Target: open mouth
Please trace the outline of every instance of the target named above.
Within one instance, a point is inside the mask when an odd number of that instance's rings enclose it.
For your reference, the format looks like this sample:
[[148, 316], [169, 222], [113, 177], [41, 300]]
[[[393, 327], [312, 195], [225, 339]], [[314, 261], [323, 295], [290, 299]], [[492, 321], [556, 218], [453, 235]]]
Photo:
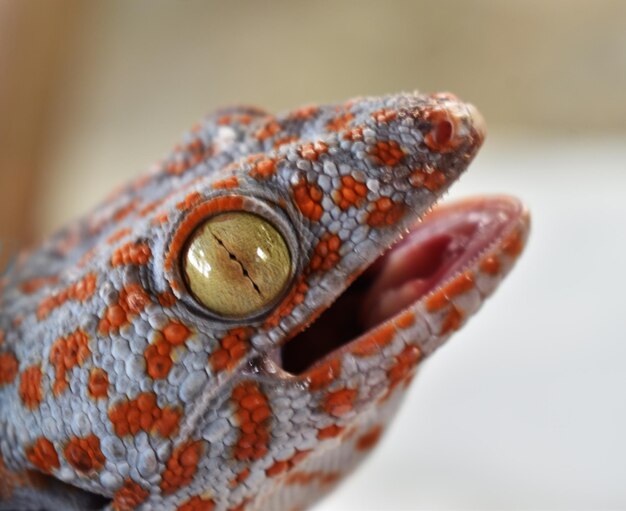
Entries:
[[523, 205], [514, 198], [500, 196], [470, 199], [455, 203], [438, 206], [410, 229], [408, 233], [372, 263], [333, 304], [308, 328], [281, 347], [281, 366], [284, 371], [297, 375], [320, 363], [332, 353], [348, 348], [378, 325], [394, 317], [439, 289], [456, 276], [473, 267], [484, 253], [503, 240], [518, 223], [524, 211]]

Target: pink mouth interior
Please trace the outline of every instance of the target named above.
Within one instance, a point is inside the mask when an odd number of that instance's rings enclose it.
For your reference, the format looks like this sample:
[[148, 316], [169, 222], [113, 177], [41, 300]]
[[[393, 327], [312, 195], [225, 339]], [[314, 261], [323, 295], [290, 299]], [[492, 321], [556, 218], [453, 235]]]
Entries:
[[520, 211], [517, 203], [505, 198], [476, 199], [438, 208], [414, 226], [406, 236], [380, 257], [308, 328], [286, 343], [281, 349], [282, 369], [293, 374], [300, 374], [332, 352], [341, 348], [376, 326], [399, 313], [445, 283], [453, 276], [467, 268], [480, 254], [501, 237], [506, 228], [519, 217]]

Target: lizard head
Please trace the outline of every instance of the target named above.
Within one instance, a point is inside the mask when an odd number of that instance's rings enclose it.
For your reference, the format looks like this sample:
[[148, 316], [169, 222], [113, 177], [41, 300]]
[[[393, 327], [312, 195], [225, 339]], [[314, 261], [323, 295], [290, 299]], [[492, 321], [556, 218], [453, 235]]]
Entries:
[[[200, 122], [154, 171], [118, 192], [92, 214], [55, 235], [38, 250], [23, 254], [1, 284], [0, 338], [4, 338], [3, 364], [14, 363], [31, 383], [0, 387], [0, 401], [17, 420], [0, 424], [7, 431], [23, 420], [32, 426], [21, 442], [26, 448], [1, 453], [11, 466], [35, 468], [71, 485], [115, 500], [133, 497], [158, 507], [177, 507], [191, 494], [229, 509], [247, 501], [251, 509], [279, 509], [306, 504], [335, 483], [374, 445], [422, 358], [463, 325], [510, 268], [523, 246], [529, 218], [517, 200], [503, 197], [476, 199], [435, 209], [436, 202], [472, 161], [485, 136], [484, 122], [475, 108], [450, 94], [421, 95], [417, 93], [351, 100], [341, 105], [306, 107], [276, 117], [252, 107], [222, 110]], [[44, 350], [19, 347], [29, 340]]]
[[[263, 152], [254, 152], [208, 176], [199, 178], [185, 193], [192, 207], [177, 211], [168, 224], [174, 226], [170, 238], [164, 241], [164, 258], [157, 270], [167, 287], [198, 317], [237, 327], [252, 326], [251, 345], [262, 352], [285, 343], [316, 320], [337, 299], [354, 280], [418, 221], [467, 167], [484, 140], [484, 122], [476, 109], [448, 93], [427, 96], [411, 95], [355, 99], [343, 105], [298, 110], [280, 118], [264, 119], [260, 128], [255, 124], [251, 130], [275, 132], [262, 143]], [[227, 131], [221, 135], [235, 145], [235, 137]], [[186, 204], [179, 195], [177, 205]]]

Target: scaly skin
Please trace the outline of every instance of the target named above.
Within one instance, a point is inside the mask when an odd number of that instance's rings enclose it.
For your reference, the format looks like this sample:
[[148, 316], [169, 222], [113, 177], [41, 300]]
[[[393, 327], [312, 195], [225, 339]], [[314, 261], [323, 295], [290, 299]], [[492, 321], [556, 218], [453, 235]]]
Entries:
[[[376, 98], [357, 98], [344, 104], [304, 108], [276, 117], [254, 108], [234, 108], [215, 113], [197, 125], [174, 152], [151, 173], [118, 192], [90, 214], [19, 257], [0, 281], [0, 509], [292, 510], [305, 508], [342, 478], [376, 442], [400, 400], [420, 361], [464, 323], [506, 274], [521, 251], [528, 228], [528, 216], [515, 200], [503, 198], [480, 199], [434, 210], [419, 229], [415, 225], [465, 169], [483, 140], [484, 128], [476, 110], [449, 94], [405, 94]], [[291, 284], [277, 304], [249, 320], [224, 319], [208, 313], [191, 294], [182, 275], [181, 260], [185, 244], [198, 225], [213, 214], [230, 210], [251, 210], [276, 226], [288, 242], [293, 264]], [[323, 336], [316, 320], [374, 260], [411, 228], [429, 240], [456, 221], [465, 226], [478, 214], [475, 225], [496, 225], [487, 243], [459, 268], [450, 268], [399, 308], [396, 295], [373, 304], [389, 290], [384, 276], [398, 268], [388, 263], [382, 277], [374, 275], [364, 327], [338, 345], [325, 347], [318, 356], [298, 361]]]

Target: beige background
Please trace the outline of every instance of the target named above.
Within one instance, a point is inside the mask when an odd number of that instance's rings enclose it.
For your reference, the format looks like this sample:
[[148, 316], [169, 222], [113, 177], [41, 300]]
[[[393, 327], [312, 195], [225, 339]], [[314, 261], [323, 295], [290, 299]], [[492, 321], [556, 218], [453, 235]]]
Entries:
[[456, 338], [425, 364], [398, 419], [371, 460], [333, 496], [321, 504], [320, 511], [350, 511], [426, 509], [625, 509], [626, 389], [626, 316], [624, 309], [626, 235], [626, 1], [591, 0], [467, 1], [212, 1], [110, 0], [105, 2], [0, 0], [0, 241], [13, 246], [38, 239], [92, 206], [112, 189], [160, 158], [195, 120], [220, 104], [254, 103], [276, 111], [306, 103], [412, 89], [453, 91], [476, 104], [488, 119], [489, 137], [477, 161], [451, 195], [506, 192], [523, 197], [533, 213], [533, 234], [520, 265], [485, 308]]
[[340, 100], [356, 95], [406, 90], [451, 90], [481, 107], [493, 134], [504, 127], [565, 135], [610, 134], [626, 130], [626, 2], [618, 0], [440, 1], [388, 1], [246, 2], [149, 0], [93, 2], [46, 0], [0, 0], [0, 182], [0, 239], [29, 240], [40, 237], [91, 206], [112, 187], [142, 170], [166, 152], [195, 119], [217, 106], [241, 102], [259, 104], [271, 110], [287, 109], [303, 103]]

